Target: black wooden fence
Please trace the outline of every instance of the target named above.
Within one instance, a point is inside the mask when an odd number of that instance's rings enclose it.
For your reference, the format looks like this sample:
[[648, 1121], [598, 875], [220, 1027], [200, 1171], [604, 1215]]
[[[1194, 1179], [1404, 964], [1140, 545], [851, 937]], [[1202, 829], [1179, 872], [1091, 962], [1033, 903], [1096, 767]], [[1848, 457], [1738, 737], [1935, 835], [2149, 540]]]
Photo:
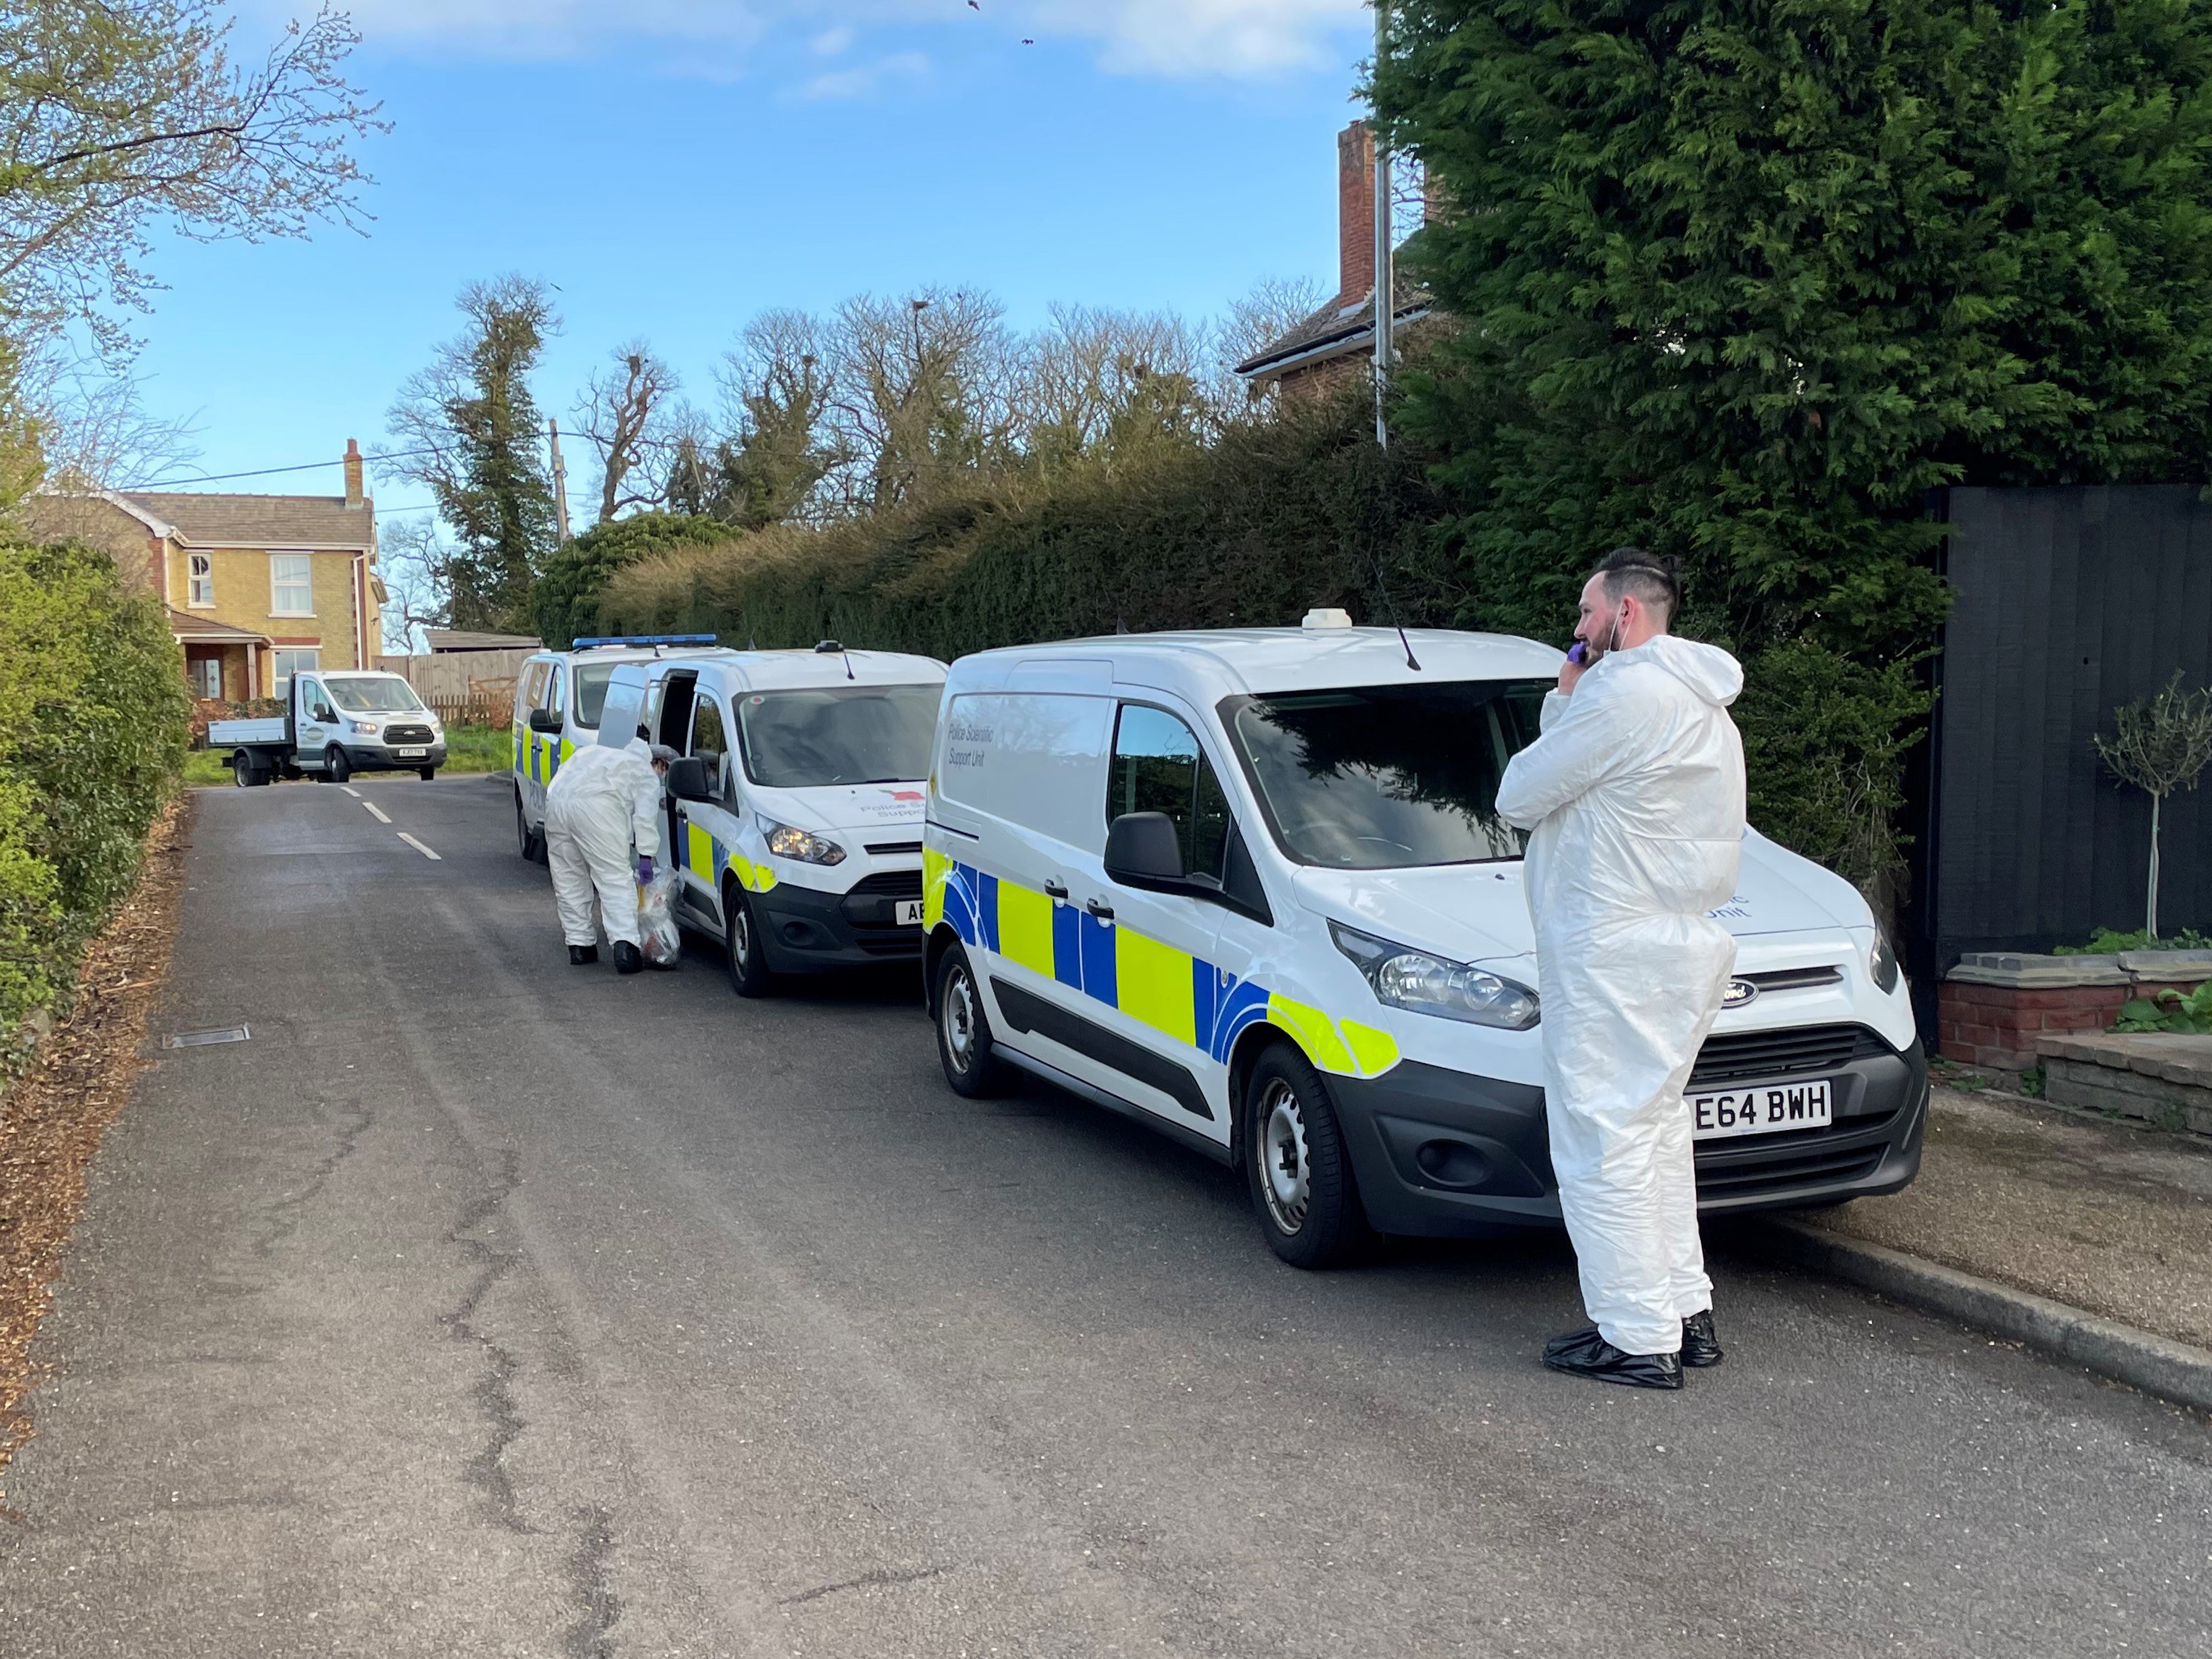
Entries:
[[[2142, 793], [2117, 787], [2094, 753], [2092, 734], [2111, 731], [2113, 708], [2157, 691], [2178, 667], [2194, 688], [2212, 681], [2212, 512], [2191, 486], [1949, 489], [1941, 509], [1950, 525], [1943, 571], [1955, 595], [1936, 668], [1940, 696], [1922, 763], [1907, 957], [1916, 979], [1926, 988], [1966, 951], [2041, 950], [2083, 939], [2098, 926], [2131, 930], [2142, 925], [2151, 807]], [[2212, 779], [2196, 792], [2169, 798], [2162, 820], [2161, 928], [2212, 929]]]

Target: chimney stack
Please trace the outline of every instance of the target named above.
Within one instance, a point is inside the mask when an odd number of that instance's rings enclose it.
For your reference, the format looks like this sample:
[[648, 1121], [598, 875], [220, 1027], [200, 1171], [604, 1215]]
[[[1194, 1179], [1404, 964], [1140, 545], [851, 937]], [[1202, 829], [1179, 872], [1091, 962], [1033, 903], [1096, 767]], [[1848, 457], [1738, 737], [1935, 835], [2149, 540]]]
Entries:
[[1339, 135], [1340, 261], [1341, 272], [1338, 304], [1349, 305], [1365, 300], [1374, 288], [1376, 235], [1374, 191], [1375, 148], [1372, 133], [1364, 120], [1354, 120]]
[[364, 489], [362, 459], [356, 440], [349, 438], [343, 459], [344, 467], [345, 505], [349, 508], [356, 508], [364, 505]]

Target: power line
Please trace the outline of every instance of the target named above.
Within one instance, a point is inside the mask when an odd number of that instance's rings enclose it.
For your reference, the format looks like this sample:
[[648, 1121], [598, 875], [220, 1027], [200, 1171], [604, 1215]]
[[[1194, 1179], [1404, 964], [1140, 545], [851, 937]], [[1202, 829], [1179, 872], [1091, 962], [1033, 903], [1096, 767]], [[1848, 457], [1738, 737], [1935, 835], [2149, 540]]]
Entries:
[[[198, 475], [158, 483], [124, 486], [125, 491], [159, 491], [182, 483], [224, 481], [322, 469], [325, 467], [343, 465], [347, 458], [342, 457], [337, 459], [293, 465], [252, 470], [219, 475]], [[410, 451], [362, 454], [359, 459], [365, 462], [411, 458], [439, 453], [435, 447], [425, 447]]]

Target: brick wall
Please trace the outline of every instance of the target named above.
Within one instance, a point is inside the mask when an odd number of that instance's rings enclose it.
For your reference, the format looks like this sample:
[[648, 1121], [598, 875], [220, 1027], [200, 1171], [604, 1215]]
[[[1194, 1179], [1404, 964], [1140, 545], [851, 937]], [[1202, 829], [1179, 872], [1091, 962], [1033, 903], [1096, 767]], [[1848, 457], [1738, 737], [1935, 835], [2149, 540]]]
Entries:
[[[2104, 1030], [2112, 1024], [2125, 1001], [2150, 998], [2165, 987], [2158, 983], [2088, 985], [2057, 988], [2017, 988], [1947, 981], [1938, 988], [1939, 1049], [1943, 1057], [1967, 1066], [2022, 1072], [2039, 1063], [2035, 1043], [2045, 1034]], [[2190, 984], [2173, 988], [2187, 992]]]

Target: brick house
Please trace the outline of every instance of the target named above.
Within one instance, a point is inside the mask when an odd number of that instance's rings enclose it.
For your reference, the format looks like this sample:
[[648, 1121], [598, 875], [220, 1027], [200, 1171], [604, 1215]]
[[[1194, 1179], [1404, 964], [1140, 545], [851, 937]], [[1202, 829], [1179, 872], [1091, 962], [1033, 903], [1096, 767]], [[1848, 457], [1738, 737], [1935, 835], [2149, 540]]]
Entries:
[[[1354, 120], [1338, 137], [1340, 283], [1336, 295], [1316, 311], [1237, 367], [1236, 373], [1255, 389], [1273, 386], [1287, 399], [1322, 396], [1353, 380], [1364, 380], [1372, 374], [1375, 307], [1375, 143], [1365, 122]], [[1394, 272], [1393, 330], [1420, 322], [1431, 312], [1429, 293]]]
[[22, 514], [37, 533], [99, 544], [112, 553], [125, 578], [155, 592], [167, 607], [194, 697], [234, 702], [285, 694], [295, 670], [374, 667], [382, 648], [380, 609], [386, 594], [378, 573], [374, 502], [363, 493], [362, 457], [350, 439], [343, 459], [344, 495], [278, 495], [142, 491], [40, 494], [23, 504]]

